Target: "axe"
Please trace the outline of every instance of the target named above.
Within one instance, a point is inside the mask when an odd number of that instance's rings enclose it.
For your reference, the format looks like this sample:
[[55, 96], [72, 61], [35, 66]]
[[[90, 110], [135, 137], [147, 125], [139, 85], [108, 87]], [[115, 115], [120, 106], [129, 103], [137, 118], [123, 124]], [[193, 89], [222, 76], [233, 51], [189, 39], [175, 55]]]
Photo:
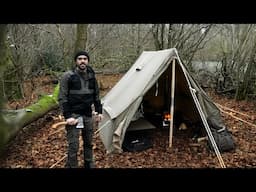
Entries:
[[[67, 124], [67, 122], [65, 121], [61, 121], [63, 122], [58, 122], [52, 125], [51, 127], [55, 129], [60, 126], [68, 125]], [[104, 126], [94, 132], [94, 134], [98, 134], [99, 132]]]

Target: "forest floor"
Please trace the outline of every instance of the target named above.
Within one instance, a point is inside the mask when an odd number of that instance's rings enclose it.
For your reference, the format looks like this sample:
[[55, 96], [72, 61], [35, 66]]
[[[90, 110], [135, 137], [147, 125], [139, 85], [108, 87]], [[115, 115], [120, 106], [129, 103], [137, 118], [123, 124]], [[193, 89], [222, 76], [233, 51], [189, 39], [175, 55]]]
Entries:
[[[94, 135], [93, 146], [96, 168], [220, 168], [220, 163], [215, 153], [209, 149], [206, 141], [197, 143], [189, 136], [186, 131], [179, 131], [174, 135], [172, 147], [169, 149], [169, 131], [161, 129], [155, 129], [152, 138], [153, 146], [146, 150], [139, 152], [124, 152], [120, 154], [107, 154], [103, 145], [98, 135]], [[58, 109], [48, 113], [43, 117], [23, 128], [7, 146], [0, 159], [0, 168], [63, 168], [65, 164], [67, 145], [65, 135], [65, 130], [62, 126], [55, 129], [50, 126], [57, 122], [62, 121], [60, 110]], [[227, 168], [251, 168], [256, 166], [256, 126], [252, 125], [256, 123], [256, 111], [255, 102], [245, 101], [236, 101], [227, 97], [219, 95], [209, 91], [208, 93], [214, 102], [240, 112], [240, 114], [227, 110], [221, 113], [224, 121], [229, 131], [231, 131], [236, 147], [233, 151], [221, 153], [221, 156]], [[111, 89], [122, 75], [98, 75], [102, 97]], [[8, 107], [13, 109], [21, 108], [35, 101], [38, 98], [30, 94], [30, 99], [9, 102]], [[44, 82], [51, 82], [51, 80], [47, 79], [34, 81], [42, 84], [39, 87], [46, 93], [51, 93], [53, 86]], [[81, 168], [83, 156], [82, 141], [80, 136], [79, 163]], [[244, 122], [231, 116], [234, 115], [241, 118]]]

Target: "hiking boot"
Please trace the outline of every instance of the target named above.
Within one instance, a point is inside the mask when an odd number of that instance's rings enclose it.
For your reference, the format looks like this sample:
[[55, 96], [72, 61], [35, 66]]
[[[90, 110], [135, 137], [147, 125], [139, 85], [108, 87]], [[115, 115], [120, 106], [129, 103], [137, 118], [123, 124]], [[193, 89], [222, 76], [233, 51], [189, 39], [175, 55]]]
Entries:
[[84, 168], [88, 169], [95, 168], [95, 167], [94, 163], [89, 161], [85, 161], [84, 166]]

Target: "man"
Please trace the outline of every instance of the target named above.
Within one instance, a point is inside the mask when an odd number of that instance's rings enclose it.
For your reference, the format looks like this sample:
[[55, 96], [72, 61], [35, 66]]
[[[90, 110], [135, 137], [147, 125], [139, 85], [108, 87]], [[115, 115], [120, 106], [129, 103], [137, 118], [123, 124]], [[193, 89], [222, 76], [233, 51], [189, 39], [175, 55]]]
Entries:
[[84, 157], [84, 168], [93, 168], [94, 166], [92, 143], [93, 131], [92, 108], [92, 104], [94, 104], [96, 118], [99, 122], [102, 118], [102, 105], [99, 96], [99, 90], [97, 81], [95, 77], [95, 73], [93, 69], [89, 66], [90, 57], [86, 51], [80, 51], [75, 54], [74, 60], [76, 64], [75, 69], [66, 72], [63, 76], [60, 83], [60, 88], [58, 100], [64, 117], [65, 117], [67, 123], [66, 126], [66, 133], [68, 144], [68, 154], [65, 168], [78, 168], [78, 162], [77, 155], [79, 148], [79, 135], [81, 129], [83, 141]]

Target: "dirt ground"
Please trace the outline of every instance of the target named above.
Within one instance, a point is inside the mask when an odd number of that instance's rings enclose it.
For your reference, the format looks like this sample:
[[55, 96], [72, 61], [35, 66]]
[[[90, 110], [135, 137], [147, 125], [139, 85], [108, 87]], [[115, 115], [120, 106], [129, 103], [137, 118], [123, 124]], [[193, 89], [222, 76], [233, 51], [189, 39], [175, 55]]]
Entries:
[[[206, 141], [197, 143], [191, 138], [186, 130], [177, 132], [173, 138], [173, 143], [171, 148], [169, 148], [169, 130], [155, 129], [152, 135], [153, 146], [146, 150], [139, 152], [124, 152], [120, 154], [107, 154], [99, 136], [94, 135], [94, 155], [96, 168], [220, 168], [220, 163], [214, 151], [210, 151]], [[67, 145], [65, 135], [65, 129], [61, 127], [54, 129], [50, 126], [56, 122], [61, 121], [60, 111], [58, 109], [48, 113], [48, 114], [22, 129], [13, 140], [9, 143], [1, 157], [0, 162], [0, 168], [63, 168], [65, 163], [66, 155], [66, 149]], [[236, 147], [234, 151], [222, 153], [221, 156], [227, 168], [254, 168], [256, 165], [256, 126], [252, 125], [256, 123], [255, 102], [243, 101], [237, 102], [224, 96], [217, 95], [213, 92], [207, 92], [214, 102], [240, 112], [240, 114], [230, 111], [222, 112], [223, 119], [234, 139]], [[101, 90], [101, 95], [104, 96], [114, 85], [122, 75], [98, 75], [99, 83]], [[24, 106], [25, 101], [21, 101], [10, 102], [10, 109], [19, 106]], [[80, 167], [82, 167], [83, 152], [81, 139], [80, 145], [79, 156]], [[239, 120], [233, 117], [234, 115], [245, 121]]]

